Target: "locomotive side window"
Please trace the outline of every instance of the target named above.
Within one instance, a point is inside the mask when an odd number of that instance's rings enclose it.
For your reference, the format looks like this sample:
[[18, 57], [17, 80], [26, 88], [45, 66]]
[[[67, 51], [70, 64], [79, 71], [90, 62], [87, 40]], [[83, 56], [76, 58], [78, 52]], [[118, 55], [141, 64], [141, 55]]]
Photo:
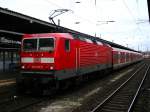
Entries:
[[65, 40], [65, 49], [66, 51], [70, 51], [70, 40], [66, 39], [68, 40]]
[[37, 39], [24, 39], [23, 44], [23, 50], [26, 51], [30, 51], [37, 50]]
[[54, 49], [54, 39], [52, 38], [40, 38], [39, 41], [39, 50], [46, 51], [53, 51]]

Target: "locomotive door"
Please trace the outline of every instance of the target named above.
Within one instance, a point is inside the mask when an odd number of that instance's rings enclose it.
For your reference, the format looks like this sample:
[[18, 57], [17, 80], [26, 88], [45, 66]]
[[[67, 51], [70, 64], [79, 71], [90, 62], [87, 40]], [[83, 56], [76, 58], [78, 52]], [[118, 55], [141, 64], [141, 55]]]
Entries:
[[67, 39], [65, 41], [65, 53], [64, 54], [65, 60], [64, 64], [65, 68], [69, 68], [70, 67], [72, 62], [71, 61], [71, 40]]
[[75, 63], [76, 71], [78, 74], [80, 67], [80, 42], [76, 41], [75, 47], [76, 45], [75, 50]]
[[76, 54], [75, 52], [76, 56], [76, 59], [75, 57], [76, 63], [75, 61], [76, 67], [76, 71], [77, 73], [80, 67], [80, 48], [77, 47], [76, 50]]

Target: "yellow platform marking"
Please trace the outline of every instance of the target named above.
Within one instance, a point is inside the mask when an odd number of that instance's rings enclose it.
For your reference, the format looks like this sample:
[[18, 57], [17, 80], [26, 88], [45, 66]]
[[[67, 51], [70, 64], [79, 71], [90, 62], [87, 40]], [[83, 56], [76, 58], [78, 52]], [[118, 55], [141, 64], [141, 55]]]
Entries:
[[0, 80], [0, 87], [5, 86], [6, 86], [16, 83], [16, 79], [14, 78], [10, 78], [12, 79], [8, 79]]

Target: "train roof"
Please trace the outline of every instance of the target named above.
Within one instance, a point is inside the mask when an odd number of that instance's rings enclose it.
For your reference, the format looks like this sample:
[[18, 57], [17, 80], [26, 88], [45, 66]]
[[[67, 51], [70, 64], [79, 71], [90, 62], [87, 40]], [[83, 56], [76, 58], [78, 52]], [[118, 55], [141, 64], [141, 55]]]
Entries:
[[141, 54], [141, 53], [129, 50], [117, 48], [116, 47], [112, 47], [113, 51], [125, 52], [132, 53]]
[[74, 36], [81, 38], [81, 37], [85, 38], [83, 37], [88, 38], [90, 38], [88, 39], [99, 41], [103, 43], [104, 44], [110, 45], [110, 46], [114, 48], [118, 48], [130, 51], [141, 53], [141, 52], [134, 50], [129, 48], [115, 43], [102, 39], [98, 37], [96, 37], [82, 33], [75, 33], [72, 35], [76, 35]]
[[39, 37], [43, 38], [46, 37], [59, 37], [57, 38], [62, 37], [64, 37], [69, 39], [73, 39], [73, 37], [68, 33], [40, 33], [36, 34], [26, 34], [22, 37], [25, 38], [29, 38], [36, 37], [34, 38]]
[[50, 36], [54, 37], [52, 36], [56, 37], [54, 36], [60, 37], [64, 37], [70, 39], [78, 39], [84, 41], [89, 41], [91, 40], [92, 42], [96, 41], [100, 43], [105, 44], [112, 47], [113, 48], [124, 50], [135, 52], [141, 53], [141, 52], [131, 49], [115, 43], [102, 39], [98, 37], [96, 37], [82, 33], [78, 32], [80, 33], [74, 32], [76, 33], [69, 32], [71, 33], [45, 33], [31, 34], [26, 34], [22, 37], [24, 38], [37, 37], [41, 36], [42, 37], [46, 37]]
[[[12, 38], [10, 39], [15, 39], [20, 41], [21, 39], [21, 35], [23, 35], [25, 33], [33, 33], [50, 32], [57, 32], [66, 33], [70, 33], [74, 35], [86, 36], [92, 40], [97, 40], [103, 43], [108, 44], [113, 47], [129, 50], [137, 52], [139, 52], [134, 50], [123, 46], [118, 44], [101, 39], [98, 37], [96, 37], [83, 33], [67, 28], [61, 26], [55, 25], [51, 23], [26, 15], [20, 13], [4, 8], [0, 7], [0, 12], [2, 20], [6, 20], [1, 22], [2, 24], [2, 29], [6, 29], [5, 30], [1, 30], [0, 32], [5, 35], [8, 35]], [[9, 22], [7, 21], [11, 21], [11, 25], [13, 25], [13, 27], [7, 27], [9, 26]], [[20, 24], [25, 27], [21, 28], [20, 28]], [[17, 21], [12, 21], [12, 20], [16, 20]]]

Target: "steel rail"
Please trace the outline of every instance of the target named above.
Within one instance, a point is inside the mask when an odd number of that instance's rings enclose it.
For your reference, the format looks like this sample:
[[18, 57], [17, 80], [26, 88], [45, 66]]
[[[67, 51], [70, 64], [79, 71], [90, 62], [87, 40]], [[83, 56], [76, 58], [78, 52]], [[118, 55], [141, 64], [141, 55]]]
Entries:
[[32, 102], [28, 104], [24, 105], [20, 107], [10, 111], [11, 112], [17, 112], [18, 110], [18, 112], [30, 106], [32, 106], [36, 104], [40, 103], [45, 100], [43, 100], [43, 98], [42, 100]]
[[130, 107], [129, 107], [127, 112], [131, 112], [133, 108], [135, 101], [138, 95], [143, 84], [149, 70], [150, 66], [150, 64], [147, 69], [141, 82], [137, 91], [136, 92], [136, 93], [130, 105]]
[[120, 86], [112, 93], [105, 99], [92, 110], [89, 112], [96, 112], [98, 109], [99, 108], [103, 105], [114, 95], [116, 94], [114, 93], [117, 93], [127, 82], [131, 79], [132, 79], [133, 76], [142, 69], [145, 65], [146, 64], [142, 65], [141, 66], [138, 70], [135, 71], [133, 75], [129, 78], [128, 79], [128, 80], [127, 80]]

